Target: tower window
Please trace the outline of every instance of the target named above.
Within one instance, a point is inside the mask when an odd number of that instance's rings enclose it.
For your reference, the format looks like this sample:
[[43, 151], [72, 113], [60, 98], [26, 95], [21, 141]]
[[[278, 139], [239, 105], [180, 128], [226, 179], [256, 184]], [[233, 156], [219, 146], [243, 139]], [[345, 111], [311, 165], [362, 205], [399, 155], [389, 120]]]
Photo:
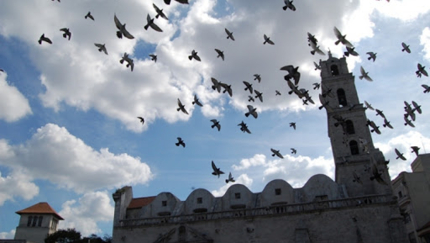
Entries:
[[198, 197], [197, 200], [197, 204], [202, 204], [202, 197]]
[[351, 120], [347, 120], [346, 123], [346, 133], [349, 134], [355, 134], [355, 131], [353, 123]]
[[241, 194], [239, 193], [235, 193], [235, 199], [240, 199], [241, 198]]
[[275, 195], [281, 195], [281, 189], [280, 188], [276, 188], [275, 191]]
[[401, 191], [399, 191], [398, 194], [399, 198], [402, 198], [403, 196]]
[[345, 92], [343, 89], [338, 89], [337, 92], [338, 99], [339, 105], [344, 107], [347, 106], [347, 102]]
[[43, 216], [39, 216], [38, 219], [38, 226], [40, 227], [42, 224]]
[[29, 216], [28, 219], [27, 226], [30, 226], [33, 218], [33, 216]]
[[340, 74], [339, 73], [338, 66], [334, 64], [332, 65], [331, 65], [330, 69], [332, 76], [336, 76]]
[[167, 201], [162, 201], [162, 205], [163, 207], [167, 206]]
[[359, 149], [358, 144], [355, 140], [351, 140], [353, 141], [350, 141], [349, 145], [350, 147], [351, 155], [355, 155], [359, 154]]

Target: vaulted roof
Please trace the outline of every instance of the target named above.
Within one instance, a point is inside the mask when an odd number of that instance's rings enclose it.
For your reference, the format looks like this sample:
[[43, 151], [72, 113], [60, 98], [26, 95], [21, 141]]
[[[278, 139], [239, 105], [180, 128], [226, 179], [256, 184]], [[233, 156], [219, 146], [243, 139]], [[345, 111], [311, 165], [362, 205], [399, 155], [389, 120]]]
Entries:
[[25, 209], [15, 212], [20, 215], [23, 214], [52, 214], [56, 216], [59, 220], [65, 220], [46, 202], [40, 202], [38, 203]]

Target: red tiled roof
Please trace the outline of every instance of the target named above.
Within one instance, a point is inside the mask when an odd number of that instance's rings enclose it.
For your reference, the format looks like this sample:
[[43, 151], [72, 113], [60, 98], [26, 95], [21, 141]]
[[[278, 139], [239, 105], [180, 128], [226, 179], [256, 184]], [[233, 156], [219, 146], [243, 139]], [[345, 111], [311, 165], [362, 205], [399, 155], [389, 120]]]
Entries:
[[53, 214], [58, 218], [61, 220], [65, 220], [46, 202], [41, 202], [34, 205], [24, 209], [16, 212], [18, 214]]
[[144, 206], [149, 205], [155, 198], [155, 196], [151, 196], [153, 197], [145, 197], [137, 198], [133, 198], [127, 208], [130, 209], [140, 208]]

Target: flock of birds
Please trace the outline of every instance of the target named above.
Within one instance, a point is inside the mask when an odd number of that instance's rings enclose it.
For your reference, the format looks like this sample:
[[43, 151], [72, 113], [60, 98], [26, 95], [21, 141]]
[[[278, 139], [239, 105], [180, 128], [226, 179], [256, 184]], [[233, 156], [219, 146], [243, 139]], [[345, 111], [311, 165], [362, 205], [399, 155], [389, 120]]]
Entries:
[[[292, 65], [287, 65], [279, 69], [289, 73], [283, 77], [290, 88], [289, 95], [294, 94], [301, 99], [304, 105], [315, 104], [307, 89], [299, 88], [300, 75], [299, 68]], [[410, 104], [405, 101], [404, 113], [405, 126], [409, 126], [414, 127], [413, 121], [415, 121], [416, 113], [422, 114], [421, 106], [414, 101]], [[343, 44], [346, 49], [343, 56], [347, 57], [360, 55], [356, 52], [354, 47], [338, 29], [334, 26], [334, 33], [337, 39], [335, 45]], [[164, 31], [154, 21], [160, 17], [168, 21], [168, 18], [161, 8], [153, 4], [156, 15], [152, 19], [149, 13], [147, 16], [147, 22], [143, 29], [147, 30], [150, 28], [155, 31], [160, 32]], [[263, 101], [263, 93], [255, 89], [252, 83], [243, 80], [245, 86], [244, 91], [249, 91], [248, 102]], [[134, 37], [126, 28], [126, 24], [121, 22], [115, 14], [114, 16], [114, 23], [117, 29], [116, 36], [121, 39], [122, 38], [134, 39]], [[226, 93], [232, 98], [233, 92], [230, 84], [219, 81], [212, 77], [212, 89], [220, 93]], [[330, 112], [332, 109], [326, 98], [327, 96], [332, 97], [331, 89], [322, 86], [319, 98], [321, 105], [319, 109], [325, 108]], [[308, 44], [311, 48], [310, 54], [326, 55], [318, 45], [318, 41], [316, 37], [308, 32]], [[382, 111], [374, 108], [365, 100], [365, 105], [367, 109], [376, 111], [376, 115], [383, 118], [383, 127], [393, 128]], [[134, 60], [125, 52], [119, 62], [123, 64], [125, 61], [127, 69], [134, 70]], [[372, 170], [372, 175], [371, 180], [375, 179], [379, 182], [386, 184], [375, 164]], [[248, 103], [246, 115], [244, 116], [258, 118], [257, 108]], [[424, 65], [418, 63], [417, 67], [416, 76], [420, 78], [423, 76], [429, 77]], [[284, 0], [283, 11], [287, 10], [296, 11], [293, 1]], [[364, 79], [368, 81], [374, 81], [361, 65], [359, 79]], [[224, 173], [212, 160], [211, 165], [213, 170], [212, 174], [219, 177]], [[382, 134], [375, 122], [368, 120], [366, 125], [370, 127], [372, 132]], [[181, 100], [177, 98], [177, 110], [187, 115], [189, 114]], [[98, 51], [108, 55], [108, 51], [106, 45], [101, 43], [94, 43]], [[60, 29], [64, 38], [71, 40], [72, 34], [68, 27]], [[189, 60], [202, 61], [197, 51], [193, 50], [188, 57]], [[345, 120], [339, 116], [333, 116], [337, 121], [336, 126], [339, 125], [346, 131]], [[246, 123], [243, 121], [239, 124], [241, 132], [252, 134]], [[37, 42], [40, 44], [44, 43], [52, 44], [51, 39], [42, 34]], [[211, 119], [212, 124], [210, 128], [216, 128], [219, 132], [221, 129], [221, 123], [216, 119]], [[263, 44], [275, 45], [270, 37], [265, 34], [263, 36]], [[225, 27], [226, 38], [232, 41], [236, 41], [232, 32]], [[375, 52], [367, 52], [368, 60], [375, 62], [377, 55]], [[284, 158], [279, 150], [271, 148], [272, 156], [276, 156], [282, 159]], [[182, 138], [178, 137], [175, 145], [185, 148], [186, 144]], [[411, 53], [409, 45], [401, 42], [402, 52]], [[397, 156], [396, 159], [407, 160], [396, 147], [395, 152]], [[218, 58], [225, 59], [224, 52], [219, 49], [215, 49]], [[195, 94], [192, 105], [203, 106], [203, 105]], [[89, 11], [83, 18], [95, 21], [94, 16]], [[227, 183], [235, 181], [230, 172], [228, 177], [225, 181]], [[261, 78], [260, 74], [254, 74], [254, 81], [261, 82]], [[425, 93], [430, 93], [430, 86], [422, 84]], [[412, 146], [412, 152], [418, 154], [420, 148], [416, 146]], [[312, 88], [316, 90], [321, 87], [321, 83], [314, 83]], [[157, 55], [150, 54], [151, 61], [157, 62]], [[181, 4], [188, 4], [188, 0], [174, 0]], [[321, 70], [320, 64], [314, 62], [315, 70]], [[358, 175], [354, 172], [354, 181], [360, 182]], [[289, 127], [296, 129], [296, 122], [291, 122]], [[143, 124], [145, 123], [144, 117], [138, 116], [139, 121]], [[365, 151], [366, 149], [366, 140], [361, 142]], [[291, 147], [291, 153], [296, 154], [297, 150]], [[275, 95], [282, 95], [279, 91], [275, 89]], [[171, 0], [164, 0], [165, 4], [170, 4]], [[5, 72], [1, 68], [0, 72]], [[355, 105], [349, 108], [353, 109]]]

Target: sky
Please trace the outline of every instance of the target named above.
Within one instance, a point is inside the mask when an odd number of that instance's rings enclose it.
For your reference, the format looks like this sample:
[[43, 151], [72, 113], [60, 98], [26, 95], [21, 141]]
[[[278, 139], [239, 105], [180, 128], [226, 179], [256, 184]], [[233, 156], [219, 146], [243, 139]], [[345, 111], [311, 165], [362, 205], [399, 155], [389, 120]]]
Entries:
[[[430, 0], [361, 0], [293, 1], [297, 11], [283, 10], [283, 0], [193, 0], [187, 5], [174, 1], [168, 6], [161, 0], [90, 1], [6, 0], [0, 2], [0, 70], [0, 119], [0, 238], [13, 238], [20, 217], [15, 212], [40, 202], [48, 202], [64, 219], [58, 228], [75, 228], [83, 234], [112, 235], [113, 205], [112, 192], [126, 185], [132, 186], [134, 197], [155, 196], [162, 192], [170, 192], [183, 201], [196, 188], [208, 189], [214, 196], [221, 197], [232, 183], [225, 184], [228, 173], [255, 193], [261, 192], [266, 184], [275, 179], [283, 179], [296, 188], [301, 188], [312, 175], [324, 174], [334, 179], [334, 164], [327, 128], [326, 110], [319, 110], [318, 91], [311, 84], [321, 82], [320, 73], [312, 63], [327, 59], [329, 49], [334, 57], [342, 58], [345, 46], [335, 45], [336, 37], [332, 28], [337, 27], [354, 46], [359, 55], [347, 57], [349, 71], [353, 73], [360, 102], [366, 101], [384, 113], [395, 129], [382, 128], [383, 120], [368, 108], [366, 115], [380, 127], [381, 135], [372, 133], [373, 141], [389, 161], [389, 172], [393, 180], [401, 171], [411, 171], [410, 164], [415, 158], [409, 147], [419, 145], [421, 154], [430, 150], [429, 104], [430, 94], [423, 92], [422, 84], [430, 85], [430, 77], [414, 75], [419, 62], [430, 72]], [[286, 65], [298, 66], [301, 73], [300, 87], [308, 90], [316, 104], [304, 105], [297, 96], [288, 94], [289, 89], [284, 77], [287, 73], [279, 69]], [[404, 101], [421, 104], [423, 112], [417, 115], [414, 128], [403, 125]], [[155, 18], [154, 2], [169, 17], [154, 19], [163, 32], [143, 28], [148, 14]], [[243, 80], [253, 84], [253, 88], [263, 93], [263, 101], [249, 102]], [[321, 49], [326, 55], [311, 55], [307, 40], [307, 32], [315, 35]], [[233, 96], [212, 90], [211, 77], [232, 86]], [[115, 14], [135, 39], [116, 38]], [[133, 72], [119, 61], [125, 52], [135, 61]], [[258, 118], [244, 117], [249, 103], [257, 108]], [[219, 178], [212, 175], [211, 160], [226, 173]], [[361, 66], [368, 72], [373, 81], [359, 80]], [[63, 38], [60, 28], [69, 28], [72, 34], [70, 40]], [[197, 51], [202, 62], [187, 59], [192, 50]], [[243, 120], [248, 126], [252, 134], [243, 133], [238, 125]], [[106, 44], [108, 55], [98, 51], [94, 43]], [[211, 119], [219, 120], [222, 130], [211, 129]], [[42, 34], [51, 39], [53, 44], [37, 43]], [[405, 154], [406, 161], [396, 159], [395, 148]], [[179, 98], [189, 113], [177, 112]], [[402, 41], [410, 45], [411, 53], [402, 52]], [[369, 50], [377, 53], [376, 61], [367, 60]], [[285, 158], [272, 157], [271, 148], [278, 150]], [[186, 144], [186, 148], [174, 146], [180, 136]], [[224, 51], [225, 61], [218, 58], [214, 48]], [[235, 41], [226, 38], [225, 27], [234, 34]], [[195, 94], [202, 103], [202, 107], [191, 104]], [[264, 44], [264, 35], [269, 36], [275, 45]], [[261, 74], [261, 83], [254, 80], [254, 74]], [[89, 12], [94, 16], [94, 21], [83, 17]], [[157, 62], [152, 61], [148, 54], [157, 54]], [[296, 130], [289, 126], [289, 122], [297, 122]], [[297, 154], [290, 154], [290, 148], [296, 148]], [[138, 116], [145, 118], [144, 124], [140, 123]], [[282, 95], [275, 95], [277, 89]]]

